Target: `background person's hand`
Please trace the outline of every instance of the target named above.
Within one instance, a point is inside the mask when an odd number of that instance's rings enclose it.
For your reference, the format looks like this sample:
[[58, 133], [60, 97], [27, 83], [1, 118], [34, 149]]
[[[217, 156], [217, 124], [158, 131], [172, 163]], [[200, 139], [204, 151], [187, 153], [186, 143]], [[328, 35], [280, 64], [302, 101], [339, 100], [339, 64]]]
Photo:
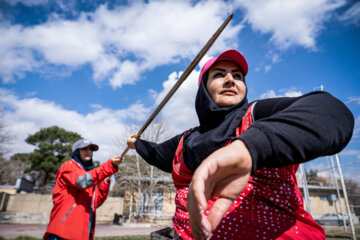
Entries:
[[137, 134], [133, 134], [129, 136], [127, 140], [127, 144], [130, 149], [135, 149], [135, 143], [137, 139]]
[[[236, 140], [229, 145], [214, 152], [205, 159], [196, 170], [193, 176], [191, 185], [188, 192], [187, 204], [187, 208], [190, 218], [190, 224], [193, 234], [196, 239], [205, 239], [209, 238], [220, 222], [228, 209], [241, 193], [247, 184], [251, 172], [252, 162], [251, 156], [245, 144], [240, 140]], [[210, 210], [208, 216], [203, 215], [207, 208], [207, 202], [212, 197], [219, 197]]]
[[108, 184], [110, 183], [110, 177], [106, 177], [104, 180], [105, 183]]
[[120, 157], [122, 156], [114, 156], [109, 159], [111, 159], [111, 163], [115, 166], [120, 164], [120, 163], [125, 159]]

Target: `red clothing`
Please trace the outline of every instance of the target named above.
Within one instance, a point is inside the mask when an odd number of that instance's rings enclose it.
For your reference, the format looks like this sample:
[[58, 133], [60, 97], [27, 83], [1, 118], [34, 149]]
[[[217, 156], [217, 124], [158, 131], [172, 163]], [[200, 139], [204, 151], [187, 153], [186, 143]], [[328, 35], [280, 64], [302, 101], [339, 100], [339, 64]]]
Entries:
[[[107, 197], [110, 184], [102, 181], [107, 177], [117, 172], [118, 167], [113, 165], [110, 160], [107, 161], [100, 166], [89, 171], [85, 171], [82, 166], [72, 159], [64, 163], [60, 168], [56, 175], [56, 183], [53, 192], [53, 206], [50, 217], [50, 221], [45, 234], [43, 238], [46, 239], [49, 234], [54, 234], [65, 239], [89, 239], [89, 223], [91, 207], [93, 206], [94, 212], [93, 219], [93, 225], [95, 228], [95, 209], [103, 203]], [[88, 180], [92, 178], [92, 185], [86, 188], [79, 187], [78, 179], [86, 175]], [[94, 235], [94, 230], [91, 234], [90, 239], [93, 239]]]
[[[256, 171], [250, 176], [248, 184], [243, 191], [232, 205], [217, 228], [213, 232], [212, 239], [283, 239], [325, 239], [325, 233], [321, 226], [314, 221], [310, 214], [304, 210], [302, 195], [298, 187], [295, 174], [299, 164], [273, 169], [268, 169], [264, 168]], [[189, 215], [186, 208], [187, 195], [192, 176], [192, 172], [186, 167], [183, 160], [182, 151], [183, 140], [188, 131], [181, 139], [173, 161], [173, 171], [172, 175], [177, 192], [175, 199], [176, 209], [173, 221], [173, 225], [181, 239], [194, 239], [190, 228], [189, 219]], [[252, 105], [243, 117], [241, 126], [236, 129], [236, 137], [245, 131], [252, 123], [251, 111]], [[208, 201], [208, 211], [216, 199], [217, 198], [213, 198]]]

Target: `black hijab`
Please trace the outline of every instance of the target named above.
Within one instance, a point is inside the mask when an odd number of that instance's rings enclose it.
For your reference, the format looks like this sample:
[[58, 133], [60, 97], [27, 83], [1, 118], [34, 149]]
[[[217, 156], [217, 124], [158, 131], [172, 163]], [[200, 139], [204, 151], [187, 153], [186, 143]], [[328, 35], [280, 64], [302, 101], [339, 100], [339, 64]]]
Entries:
[[94, 168], [92, 156], [91, 159], [88, 161], [83, 161], [80, 155], [79, 149], [77, 149], [73, 152], [72, 157], [73, 161], [74, 160], [78, 163], [87, 171], [92, 170]]
[[208, 76], [208, 70], [203, 76], [196, 97], [195, 106], [200, 125], [200, 126], [187, 135], [184, 140], [183, 150], [184, 162], [191, 171], [194, 172], [201, 162], [214, 151], [224, 146], [230, 138], [235, 136], [236, 129], [241, 123], [243, 117], [248, 107], [247, 94], [247, 89], [244, 98], [240, 103], [230, 107], [218, 107], [211, 98], [206, 88], [206, 84]]

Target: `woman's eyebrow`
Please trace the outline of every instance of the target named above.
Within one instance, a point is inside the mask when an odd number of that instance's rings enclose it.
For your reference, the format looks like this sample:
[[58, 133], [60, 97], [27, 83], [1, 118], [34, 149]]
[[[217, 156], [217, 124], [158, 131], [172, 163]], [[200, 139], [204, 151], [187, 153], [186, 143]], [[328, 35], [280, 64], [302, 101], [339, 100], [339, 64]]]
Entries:
[[226, 70], [227, 69], [219, 68], [215, 68], [211, 71], [220, 71], [225, 72]]
[[[226, 69], [220, 68], [215, 68], [211, 71], [217, 71], [226, 72]], [[230, 72], [241, 72], [241, 70], [239, 69], [234, 69]]]

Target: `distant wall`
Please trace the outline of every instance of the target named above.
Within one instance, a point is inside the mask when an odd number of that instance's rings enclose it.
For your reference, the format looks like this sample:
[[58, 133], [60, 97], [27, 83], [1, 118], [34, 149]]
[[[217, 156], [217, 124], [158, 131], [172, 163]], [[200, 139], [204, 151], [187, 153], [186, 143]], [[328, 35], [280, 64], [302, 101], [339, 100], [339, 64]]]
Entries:
[[[314, 192], [315, 193], [310, 193], [310, 198], [311, 214], [314, 216], [320, 216], [326, 213], [331, 213], [340, 212], [340, 208], [339, 201], [330, 203], [329, 201], [324, 201], [320, 198], [319, 194]], [[343, 212], [343, 215], [347, 215], [344, 198], [342, 198], [340, 199], [341, 203]]]
[[[12, 216], [21, 216], [18, 214], [13, 213], [20, 213], [30, 215], [44, 216], [49, 217], [51, 210], [53, 206], [51, 194], [37, 194], [33, 193], [25, 194], [9, 194], [3, 193], [4, 199], [6, 194], [7, 200], [6, 206], [2, 205], [3, 216], [7, 212]], [[123, 198], [119, 197], [108, 197], [106, 201], [97, 209], [96, 214], [97, 218], [97, 222], [112, 222], [115, 214], [122, 215], [123, 213]], [[34, 218], [33, 223], [41, 222], [42, 223], [48, 220], [37, 220], [38, 218]], [[12, 221], [17, 223], [22, 219], [15, 219], [11, 220], [9, 216], [8, 222]]]
[[0, 186], [0, 193], [5, 192], [3, 193], [14, 194], [16, 193], [16, 189], [14, 187], [10, 187]]
[[31, 193], [29, 194], [18, 194], [10, 195], [10, 196], [6, 211], [12, 212], [33, 213], [40, 213], [45, 214], [49, 213], [50, 214], [51, 209], [53, 205], [52, 200], [52, 195], [48, 194], [45, 195], [41, 194], [37, 194]]
[[123, 203], [124, 199], [121, 197], [108, 197], [106, 201], [99, 207], [97, 208], [96, 213], [96, 218], [97, 222], [108, 222], [113, 221], [113, 220], [115, 213], [119, 215], [123, 215]]

